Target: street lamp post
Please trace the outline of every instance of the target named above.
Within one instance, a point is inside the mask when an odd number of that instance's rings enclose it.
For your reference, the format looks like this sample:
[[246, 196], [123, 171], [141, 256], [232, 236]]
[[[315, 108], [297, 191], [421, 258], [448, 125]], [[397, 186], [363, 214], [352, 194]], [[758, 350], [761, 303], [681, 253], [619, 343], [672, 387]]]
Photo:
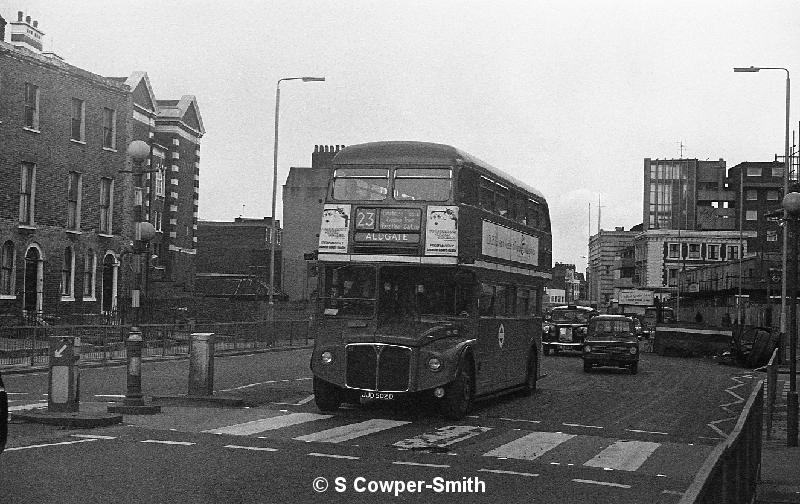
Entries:
[[272, 189], [272, 210], [270, 242], [270, 275], [268, 301], [268, 316], [269, 320], [274, 320], [274, 302], [275, 260], [275, 246], [277, 238], [277, 227], [275, 218], [276, 212], [277, 179], [278, 165], [279, 112], [280, 96], [280, 83], [283, 81], [296, 80], [300, 80], [304, 82], [318, 82], [325, 81], [325, 77], [300, 77], [282, 78], [277, 81], [276, 90], [275, 113], [274, 140], [274, 155]]
[[789, 369], [790, 379], [790, 387], [787, 397], [787, 446], [798, 447], [798, 395], [796, 386], [797, 374], [797, 332], [798, 326], [797, 322], [796, 297], [798, 289], [798, 253], [800, 253], [800, 193], [800, 187], [796, 183], [792, 188], [792, 192], [787, 192], [783, 199], [782, 204], [787, 217], [786, 225], [790, 228], [793, 236], [793, 251], [790, 270], [792, 286], [790, 300], [791, 316]]
[[[783, 193], [784, 195], [788, 194], [790, 165], [790, 149], [789, 145], [790, 117], [790, 77], [788, 69], [780, 67], [759, 67], [751, 66], [749, 67], [735, 67], [733, 72], [745, 72], [750, 73], [762, 70], [781, 70], [786, 72], [785, 109], [785, 143]], [[780, 331], [784, 338], [787, 333], [786, 328], [787, 274], [788, 226], [784, 226], [782, 249], [782, 281], [781, 308]], [[781, 341], [781, 354], [785, 346], [785, 341]], [[783, 218], [787, 217], [785, 209]]]
[[134, 161], [134, 221], [134, 283], [131, 293], [131, 306], [134, 312], [134, 324], [139, 325], [141, 316], [141, 300], [140, 295], [143, 286], [142, 269], [142, 252], [149, 253], [148, 244], [155, 234], [154, 227], [144, 219], [143, 202], [143, 185], [142, 180], [144, 172], [150, 172], [151, 170], [144, 170], [141, 165], [150, 155], [150, 147], [145, 141], [135, 140], [128, 145], [127, 153]]

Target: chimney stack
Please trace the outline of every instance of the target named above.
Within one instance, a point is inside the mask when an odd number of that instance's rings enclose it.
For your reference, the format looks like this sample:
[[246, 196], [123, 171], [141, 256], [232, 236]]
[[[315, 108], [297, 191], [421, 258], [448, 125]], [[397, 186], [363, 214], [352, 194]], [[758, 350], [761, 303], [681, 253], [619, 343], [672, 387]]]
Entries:
[[44, 33], [38, 28], [38, 21], [31, 21], [31, 16], [24, 16], [23, 11], [18, 11], [18, 21], [10, 23], [10, 43], [16, 47], [28, 49], [37, 53], [41, 53], [43, 46], [42, 41]]
[[0, 14], [0, 42], [3, 42], [5, 37], [5, 27], [7, 23], [5, 19]]

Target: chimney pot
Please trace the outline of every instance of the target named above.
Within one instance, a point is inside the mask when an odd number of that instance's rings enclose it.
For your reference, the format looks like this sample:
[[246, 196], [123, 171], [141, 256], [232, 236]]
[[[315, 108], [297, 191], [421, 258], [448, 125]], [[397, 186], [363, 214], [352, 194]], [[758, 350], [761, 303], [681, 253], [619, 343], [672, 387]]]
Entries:
[[23, 11], [18, 11], [18, 22], [22, 22], [23, 20], [23, 15], [24, 17]]
[[39, 21], [35, 20], [33, 22], [33, 27], [36, 28], [38, 27], [38, 22]]
[[25, 21], [26, 23], [30, 25], [31, 21], [31, 16], [26, 16]]

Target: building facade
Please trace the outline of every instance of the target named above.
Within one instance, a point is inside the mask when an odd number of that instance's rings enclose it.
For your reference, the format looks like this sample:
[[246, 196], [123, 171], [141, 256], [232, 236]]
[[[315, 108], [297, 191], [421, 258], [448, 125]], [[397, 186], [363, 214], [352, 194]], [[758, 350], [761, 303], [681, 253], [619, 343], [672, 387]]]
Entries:
[[642, 231], [627, 230], [622, 227], [616, 227], [613, 231], [600, 229], [597, 234], [590, 237], [589, 242], [589, 260], [588, 265], [589, 301], [590, 305], [595, 306], [602, 311], [608, 308], [614, 296], [614, 285], [620, 270], [615, 270], [615, 260], [622, 255], [625, 249], [632, 245], [635, 236]]
[[306, 258], [317, 250], [322, 212], [332, 165], [332, 158], [345, 146], [336, 146], [316, 145], [312, 154], [311, 168], [292, 167], [283, 188], [283, 210], [285, 233], [283, 244], [284, 290], [291, 300], [307, 300], [312, 297], [317, 285], [316, 270], [316, 260]]
[[782, 250], [781, 228], [779, 218], [782, 214], [781, 202], [783, 195], [784, 163], [778, 160], [770, 162], [743, 162], [731, 168], [728, 175], [729, 185], [735, 192], [737, 196], [737, 219], [741, 221], [743, 230], [755, 232], [757, 236], [748, 238], [748, 250], [755, 255], [779, 255]]
[[0, 187], [0, 314], [35, 322], [42, 320], [67, 321], [72, 315], [111, 313], [117, 309], [119, 293], [124, 282], [120, 263], [132, 233], [126, 189], [130, 176], [123, 173], [131, 165], [125, 151], [130, 131], [131, 102], [128, 88], [122, 84], [67, 64], [56, 55], [40, 53], [42, 30], [20, 12], [17, 22], [10, 23], [13, 45], [0, 41], [0, 176]]

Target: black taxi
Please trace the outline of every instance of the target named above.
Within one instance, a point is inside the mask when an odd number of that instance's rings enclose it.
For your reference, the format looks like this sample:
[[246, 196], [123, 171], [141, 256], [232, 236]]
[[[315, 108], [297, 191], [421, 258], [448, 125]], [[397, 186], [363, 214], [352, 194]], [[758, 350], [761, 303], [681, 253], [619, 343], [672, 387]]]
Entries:
[[610, 366], [626, 368], [633, 374], [638, 373], [639, 351], [639, 341], [636, 334], [634, 319], [621, 315], [599, 315], [592, 318], [588, 325], [588, 331], [583, 343], [582, 354], [584, 371], [589, 372], [594, 366]]
[[569, 350], [580, 351], [582, 344], [587, 333], [589, 321], [599, 313], [590, 307], [575, 305], [554, 306], [543, 328], [542, 343], [544, 354], [557, 353], [562, 350]]

